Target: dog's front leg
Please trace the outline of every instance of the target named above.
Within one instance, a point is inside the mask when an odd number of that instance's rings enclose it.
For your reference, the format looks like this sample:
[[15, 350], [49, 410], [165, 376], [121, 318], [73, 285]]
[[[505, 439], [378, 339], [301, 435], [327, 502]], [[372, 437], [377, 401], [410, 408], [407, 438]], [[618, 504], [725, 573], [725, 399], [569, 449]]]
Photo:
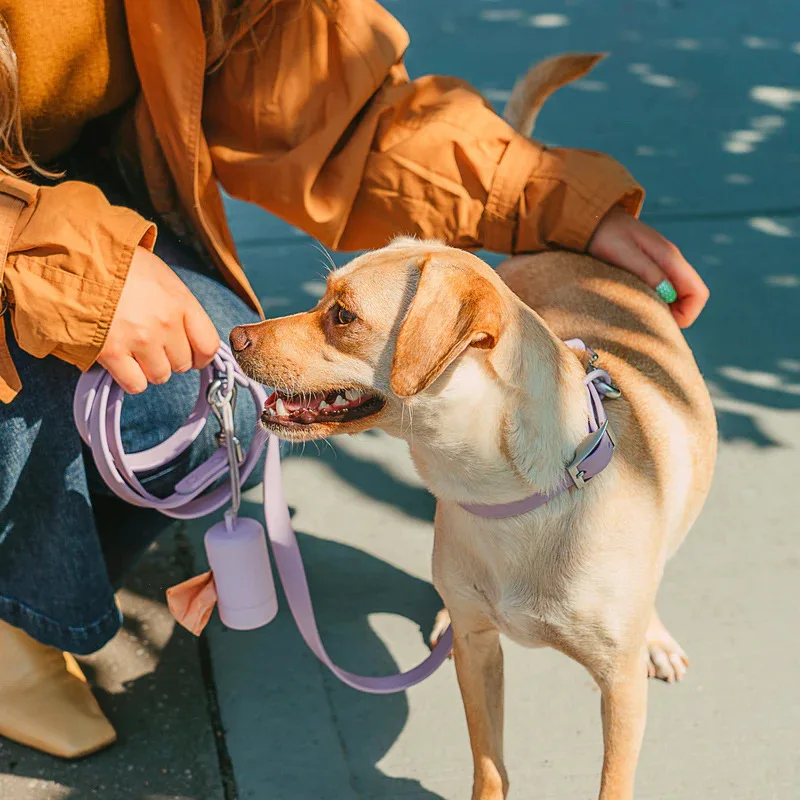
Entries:
[[484, 622], [476, 624], [453, 613], [454, 655], [456, 669], [466, 715], [474, 764], [474, 783], [472, 800], [504, 800], [508, 790], [507, 776], [503, 762], [503, 656], [497, 629]]
[[633, 800], [635, 774], [646, 722], [647, 698], [647, 673], [643, 666], [643, 653], [635, 649], [617, 662], [607, 675], [597, 679], [602, 695], [601, 705], [604, 740], [604, 756], [600, 794], [600, 800]]

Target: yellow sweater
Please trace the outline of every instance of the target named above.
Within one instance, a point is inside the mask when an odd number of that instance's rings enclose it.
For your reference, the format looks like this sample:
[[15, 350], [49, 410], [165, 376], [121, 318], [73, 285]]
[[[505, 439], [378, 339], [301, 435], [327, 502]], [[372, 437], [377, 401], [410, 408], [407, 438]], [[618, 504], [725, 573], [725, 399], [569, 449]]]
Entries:
[[44, 164], [68, 149], [76, 142], [85, 123], [117, 108], [132, 97], [138, 89], [138, 80], [129, 44], [123, 0], [0, 0], [0, 13], [6, 22], [17, 55], [20, 78], [20, 99], [25, 141], [35, 158]]

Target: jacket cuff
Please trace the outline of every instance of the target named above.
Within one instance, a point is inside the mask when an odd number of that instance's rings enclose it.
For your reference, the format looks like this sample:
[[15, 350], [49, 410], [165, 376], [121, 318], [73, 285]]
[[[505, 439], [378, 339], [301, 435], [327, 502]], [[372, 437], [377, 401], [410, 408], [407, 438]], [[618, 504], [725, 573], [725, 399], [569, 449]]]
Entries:
[[61, 343], [54, 348], [53, 355], [76, 366], [83, 371], [88, 370], [96, 361], [105, 341], [116, 311], [120, 296], [124, 287], [136, 248], [140, 246], [152, 251], [156, 240], [157, 230], [155, 225], [140, 216], [137, 212], [127, 209], [115, 209], [124, 212], [116, 222], [113, 249], [107, 254], [109, 271], [108, 282], [102, 286], [102, 295], [96, 298], [96, 304], [100, 311], [92, 337], [87, 343]]
[[590, 151], [555, 148], [542, 148], [541, 157], [530, 175], [520, 201], [519, 224], [513, 251], [518, 253], [531, 252], [550, 247], [585, 252], [597, 227], [609, 210], [618, 205], [636, 217], [640, 213], [644, 198], [644, 191], [622, 165], [606, 155]]

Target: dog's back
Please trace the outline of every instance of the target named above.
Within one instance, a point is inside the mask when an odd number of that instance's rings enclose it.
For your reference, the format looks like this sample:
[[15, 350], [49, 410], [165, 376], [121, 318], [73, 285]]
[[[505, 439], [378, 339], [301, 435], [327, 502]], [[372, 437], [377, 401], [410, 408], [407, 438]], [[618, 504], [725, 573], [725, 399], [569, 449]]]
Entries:
[[[716, 454], [717, 429], [713, 407], [707, 389], [691, 351], [665, 303], [636, 276], [586, 256], [565, 252], [549, 252], [531, 256], [521, 256], [508, 260], [497, 270], [508, 286], [543, 318], [559, 339], [581, 338], [600, 355], [599, 366], [607, 370], [624, 395], [619, 400], [606, 402], [607, 411], [618, 440], [618, 454], [638, 470], [650, 474], [666, 504], [684, 502], [685, 515], [669, 533], [668, 550], [673, 553], [699, 513], [710, 486]], [[677, 436], [676, 425], [683, 429]]]
[[[560, 339], [581, 338], [600, 355], [599, 365], [608, 370], [623, 393], [622, 400], [605, 403], [618, 439], [618, 453], [640, 472], [649, 473], [665, 503], [684, 501], [684, 512], [668, 535], [667, 549], [673, 553], [699, 513], [710, 486], [716, 454], [717, 431], [714, 411], [708, 392], [692, 353], [668, 308], [637, 276], [584, 255], [561, 251], [512, 258], [499, 267], [498, 273], [517, 296], [536, 311]], [[515, 86], [506, 108], [505, 119], [520, 133], [529, 137], [541, 106], [553, 91], [590, 71], [603, 55], [568, 54], [552, 58], [533, 67]]]

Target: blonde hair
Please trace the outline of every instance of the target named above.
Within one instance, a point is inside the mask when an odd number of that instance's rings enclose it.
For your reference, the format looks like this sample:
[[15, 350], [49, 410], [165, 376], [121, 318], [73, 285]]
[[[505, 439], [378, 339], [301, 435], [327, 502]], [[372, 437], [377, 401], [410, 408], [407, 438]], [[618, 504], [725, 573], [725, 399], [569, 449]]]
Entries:
[[12, 175], [21, 170], [30, 169], [40, 174], [50, 176], [52, 175], [37, 165], [24, 143], [20, 108], [19, 85], [19, 73], [16, 53], [11, 42], [10, 33], [4, 19], [0, 15], [0, 171]]
[[[18, 62], [7, 25], [0, 14], [0, 172], [12, 175], [29, 170], [47, 177], [57, 177], [59, 173], [52, 173], [39, 166], [25, 145], [21, 115]], [[209, 72], [217, 69], [240, 39], [250, 31], [254, 23], [268, 8], [286, 0], [198, 0], [201, 8], [209, 56]], [[326, 4], [318, 0], [320, 5]]]

